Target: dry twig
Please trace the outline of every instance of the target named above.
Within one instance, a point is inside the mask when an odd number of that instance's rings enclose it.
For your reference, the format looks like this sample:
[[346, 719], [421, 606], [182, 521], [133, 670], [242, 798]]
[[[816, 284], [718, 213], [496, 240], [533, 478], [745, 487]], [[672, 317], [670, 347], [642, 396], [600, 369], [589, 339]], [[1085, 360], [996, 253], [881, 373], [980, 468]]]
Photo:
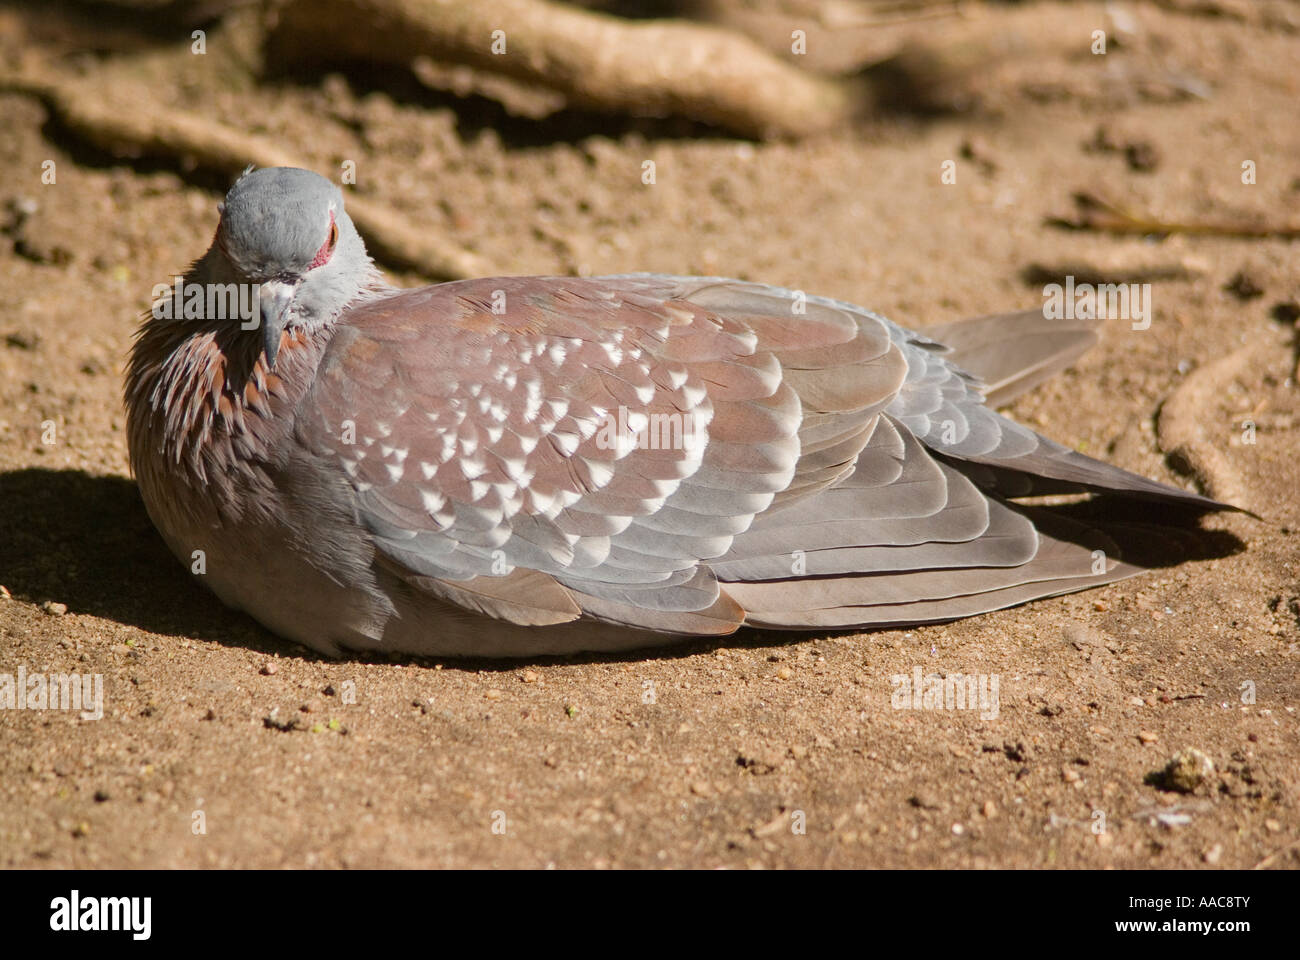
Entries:
[[1076, 230], [1091, 230], [1130, 235], [1170, 234], [1177, 233], [1212, 236], [1294, 239], [1300, 238], [1300, 226], [1252, 223], [1248, 222], [1166, 221], [1143, 214], [1131, 212], [1114, 203], [1088, 192], [1078, 192], [1073, 196], [1076, 206], [1076, 218], [1049, 217], [1047, 222], [1051, 225]]

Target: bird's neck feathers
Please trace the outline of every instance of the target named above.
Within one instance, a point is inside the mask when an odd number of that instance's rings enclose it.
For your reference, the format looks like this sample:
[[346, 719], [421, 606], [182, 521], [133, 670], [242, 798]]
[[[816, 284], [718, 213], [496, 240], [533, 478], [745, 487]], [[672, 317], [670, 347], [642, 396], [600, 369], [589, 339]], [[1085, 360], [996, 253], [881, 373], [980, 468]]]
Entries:
[[[128, 365], [125, 389], [131, 461], [143, 484], [146, 472], [180, 472], [196, 483], [235, 481], [240, 472], [265, 470], [277, 440], [292, 429], [294, 411], [314, 380], [316, 368], [333, 334], [335, 323], [350, 301], [343, 301], [339, 309], [310, 323], [291, 326], [283, 332], [275, 371], [268, 370], [260, 327], [246, 330], [238, 319], [147, 314], [137, 334]], [[238, 283], [227, 260], [215, 246], [194, 264], [184, 279], [185, 286]], [[382, 279], [367, 259], [364, 285], [354, 292], [351, 303], [371, 298], [382, 288]]]

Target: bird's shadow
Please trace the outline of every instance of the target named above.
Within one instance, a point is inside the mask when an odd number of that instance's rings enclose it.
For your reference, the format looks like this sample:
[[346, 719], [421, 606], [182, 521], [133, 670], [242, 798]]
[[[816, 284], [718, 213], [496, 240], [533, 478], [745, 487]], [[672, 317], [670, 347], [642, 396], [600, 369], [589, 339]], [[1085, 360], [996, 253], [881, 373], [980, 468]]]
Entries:
[[287, 645], [247, 616], [227, 608], [213, 595], [195, 584], [155, 531], [134, 482], [123, 477], [97, 476], [78, 470], [28, 468], [0, 474], [0, 581], [16, 598], [40, 604], [49, 601], [65, 604], [71, 614], [88, 614], [155, 633], [186, 636], [266, 652], [283, 651]]
[[[74, 614], [88, 614], [155, 633], [184, 636], [268, 654], [295, 654], [307, 660], [333, 662], [328, 658], [273, 635], [248, 616], [227, 607], [193, 580], [170, 553], [148, 518], [134, 481], [121, 477], [91, 475], [83, 471], [28, 468], [0, 474], [0, 581], [16, 598], [36, 603], [61, 602]], [[1228, 556], [1244, 549], [1243, 541], [1227, 531], [1203, 529], [1148, 506], [1104, 498], [1058, 510], [1091, 526], [1122, 528], [1141, 521], [1174, 536], [1140, 537], [1140, 549], [1130, 559], [1156, 569], [1188, 561]], [[775, 648], [815, 636], [865, 631], [774, 632], [746, 628], [728, 637], [693, 640], [645, 650], [529, 658], [531, 662], [602, 663], [689, 657], [718, 647]], [[523, 661], [396, 656], [374, 653], [347, 653], [348, 659], [360, 662], [454, 662], [468, 669], [496, 671], [517, 669]]]
[[[187, 637], [271, 655], [292, 655], [308, 661], [332, 663], [334, 659], [276, 636], [245, 614], [227, 607], [195, 581], [167, 548], [147, 514], [135, 483], [125, 477], [93, 475], [80, 470], [28, 468], [0, 473], [0, 583], [17, 599], [39, 604], [49, 601], [65, 604], [69, 613], [90, 615], [157, 634]], [[528, 662], [608, 662], [689, 656], [717, 646], [717, 640], [700, 640], [647, 651], [529, 658]], [[369, 652], [345, 651], [345, 660], [364, 663], [450, 663], [474, 670], [503, 671], [517, 669], [525, 661], [470, 658], [425, 657]], [[781, 644], [790, 638], [754, 633], [759, 646]]]

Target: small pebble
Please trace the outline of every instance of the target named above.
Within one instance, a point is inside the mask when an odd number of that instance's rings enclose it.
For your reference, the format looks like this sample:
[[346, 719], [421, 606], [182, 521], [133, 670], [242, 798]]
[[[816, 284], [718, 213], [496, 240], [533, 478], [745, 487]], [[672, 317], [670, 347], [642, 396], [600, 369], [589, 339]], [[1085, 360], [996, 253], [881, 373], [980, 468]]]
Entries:
[[1062, 637], [1066, 643], [1081, 651], [1091, 648], [1099, 648], [1104, 646], [1105, 637], [1101, 632], [1081, 624], [1068, 624], [1062, 631]]
[[526, 683], [536, 683], [541, 679], [541, 675], [537, 672], [533, 670], [525, 670], [522, 674], [522, 680]]
[[42, 610], [47, 614], [53, 616], [64, 616], [67, 612], [67, 606], [63, 603], [51, 601], [47, 601], [42, 604]]
[[278, 666], [273, 662], [267, 662], [260, 668], [260, 674], [268, 676], [275, 675], [278, 671]]
[[1156, 733], [1149, 731], [1140, 731], [1137, 736], [1140, 741], [1144, 744], [1151, 744], [1158, 741], [1158, 736]]
[[1203, 751], [1193, 748], [1187, 748], [1175, 754], [1164, 769], [1162, 775], [1165, 786], [1182, 793], [1191, 793], [1216, 774], [1213, 761]]

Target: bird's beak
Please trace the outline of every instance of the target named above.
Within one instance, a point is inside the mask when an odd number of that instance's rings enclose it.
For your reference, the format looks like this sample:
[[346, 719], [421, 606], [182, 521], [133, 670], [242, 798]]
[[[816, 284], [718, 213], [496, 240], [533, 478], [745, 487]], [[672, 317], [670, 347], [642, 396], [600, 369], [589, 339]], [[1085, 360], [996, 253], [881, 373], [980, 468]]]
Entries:
[[266, 361], [269, 369], [274, 370], [282, 333], [287, 322], [289, 309], [296, 293], [297, 284], [279, 280], [271, 280], [260, 285], [259, 292], [259, 302], [263, 332]]

